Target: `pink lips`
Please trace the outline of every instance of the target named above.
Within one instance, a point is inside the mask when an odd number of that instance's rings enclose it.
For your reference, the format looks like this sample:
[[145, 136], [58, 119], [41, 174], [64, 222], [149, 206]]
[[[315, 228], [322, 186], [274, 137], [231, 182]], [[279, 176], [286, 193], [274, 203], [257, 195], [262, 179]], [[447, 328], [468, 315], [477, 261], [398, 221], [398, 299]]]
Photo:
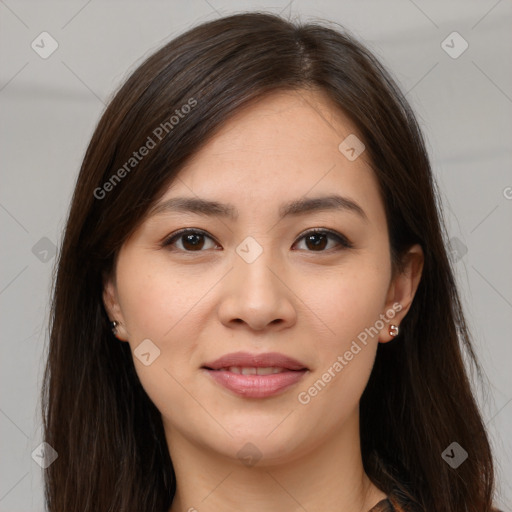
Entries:
[[243, 352], [238, 352], [226, 355], [212, 362], [206, 364], [202, 367], [215, 381], [236, 394], [249, 398], [264, 398], [278, 394], [299, 381], [308, 370], [303, 364], [296, 360], [278, 353], [268, 353], [255, 355]]

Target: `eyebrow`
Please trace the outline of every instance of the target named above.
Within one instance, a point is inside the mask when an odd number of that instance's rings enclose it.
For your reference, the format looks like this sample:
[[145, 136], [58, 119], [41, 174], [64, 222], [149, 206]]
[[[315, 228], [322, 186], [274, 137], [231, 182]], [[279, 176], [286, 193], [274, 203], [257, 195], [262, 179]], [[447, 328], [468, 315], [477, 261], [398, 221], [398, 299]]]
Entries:
[[[367, 222], [368, 219], [363, 209], [357, 203], [350, 199], [336, 194], [314, 198], [303, 198], [291, 201], [282, 205], [279, 209], [279, 215], [280, 219], [291, 216], [295, 216], [313, 212], [334, 210], [354, 213]], [[232, 205], [194, 197], [175, 197], [162, 202], [158, 204], [150, 211], [149, 216], [157, 215], [162, 213], [175, 212], [185, 212], [208, 216], [214, 216], [228, 218], [234, 220], [238, 218], [238, 210]]]

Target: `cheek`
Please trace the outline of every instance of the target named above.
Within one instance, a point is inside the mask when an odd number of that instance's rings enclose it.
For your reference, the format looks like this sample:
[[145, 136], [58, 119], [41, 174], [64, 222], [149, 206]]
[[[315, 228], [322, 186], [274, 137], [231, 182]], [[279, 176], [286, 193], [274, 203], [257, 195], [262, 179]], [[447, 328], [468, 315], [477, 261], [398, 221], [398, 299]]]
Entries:
[[[200, 305], [193, 307], [207, 291], [208, 285], [203, 275], [202, 280], [188, 275], [179, 277], [170, 265], [136, 257], [127, 253], [118, 266], [116, 273], [121, 307], [136, 371], [142, 386], [155, 405], [163, 415], [172, 417], [176, 410], [183, 410], [190, 405], [190, 398], [182, 386], [189, 387], [187, 380], [190, 369], [189, 365], [197, 349], [196, 335], [198, 331]], [[146, 343], [144, 353], [150, 352], [150, 364], [146, 365], [138, 356], [142, 351], [138, 349], [142, 342]], [[152, 340], [149, 346], [145, 340]], [[200, 416], [200, 409], [195, 412]]]
[[[208, 319], [205, 315], [208, 304], [209, 293], [219, 280], [219, 276], [214, 272], [196, 271], [190, 267], [180, 272], [163, 257], [143, 258], [143, 251], [138, 250], [124, 255], [117, 268], [117, 278], [120, 302], [137, 373], [149, 396], [157, 403], [162, 394], [172, 397], [178, 403], [183, 396], [183, 390], [177, 382], [185, 384], [190, 376], [190, 366], [197, 364], [197, 354], [199, 350], [199, 333]], [[156, 345], [158, 356], [150, 366], [146, 366], [137, 359], [137, 347], [147, 338]]]
[[380, 315], [384, 310], [389, 284], [390, 272], [379, 266], [363, 265], [353, 265], [345, 268], [324, 280], [322, 286], [316, 287], [316, 292], [310, 287], [309, 302], [312, 310], [318, 313], [330, 334], [327, 338], [322, 340], [323, 345], [328, 339], [330, 348], [337, 351], [341, 350], [361, 333], [375, 325]]
[[379, 319], [384, 310], [389, 283], [390, 271], [386, 271], [386, 265], [362, 264], [364, 259], [359, 259], [357, 265], [349, 265], [323, 282], [323, 286], [315, 287], [316, 293], [310, 293], [310, 307], [321, 319], [326, 331], [313, 336], [318, 361], [315, 370], [301, 389], [302, 394], [297, 399], [311, 412], [316, 411], [331, 418], [333, 422], [341, 422], [348, 413], [356, 408], [371, 373], [378, 343]]
[[165, 259], [144, 259], [133, 256], [125, 258], [119, 266], [117, 271], [120, 302], [130, 341], [134, 343], [138, 340], [146, 338], [154, 339], [158, 343], [163, 343], [173, 338], [172, 333], [178, 329], [194, 312], [193, 307], [200, 299], [211, 285], [207, 276], [198, 276], [177, 272], [173, 266], [166, 263]]

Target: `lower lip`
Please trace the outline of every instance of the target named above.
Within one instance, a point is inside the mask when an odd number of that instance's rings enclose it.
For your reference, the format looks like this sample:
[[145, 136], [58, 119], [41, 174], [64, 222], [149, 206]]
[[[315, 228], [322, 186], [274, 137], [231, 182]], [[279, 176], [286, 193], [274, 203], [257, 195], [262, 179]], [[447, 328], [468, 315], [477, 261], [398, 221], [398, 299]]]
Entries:
[[292, 371], [285, 371], [281, 373], [266, 375], [246, 375], [238, 374], [223, 370], [212, 370], [204, 369], [215, 381], [236, 394], [248, 398], [264, 398], [276, 395], [293, 385], [299, 382], [308, 370]]

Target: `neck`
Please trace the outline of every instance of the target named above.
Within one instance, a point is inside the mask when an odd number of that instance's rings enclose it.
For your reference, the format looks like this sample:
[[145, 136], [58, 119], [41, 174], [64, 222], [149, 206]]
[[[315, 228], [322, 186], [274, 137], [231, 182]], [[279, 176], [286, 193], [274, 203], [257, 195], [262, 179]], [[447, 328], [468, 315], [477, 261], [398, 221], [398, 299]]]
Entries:
[[277, 462], [262, 459], [249, 468], [237, 460], [224, 457], [193, 444], [175, 432], [167, 436], [177, 482], [177, 488], [170, 512], [239, 512], [243, 503], [243, 512], [260, 512], [264, 510], [270, 512], [294, 511], [323, 512], [367, 512], [381, 500], [385, 498], [385, 494], [372, 484], [364, 472], [360, 450], [358, 417], [347, 425], [332, 438], [294, 458]]

